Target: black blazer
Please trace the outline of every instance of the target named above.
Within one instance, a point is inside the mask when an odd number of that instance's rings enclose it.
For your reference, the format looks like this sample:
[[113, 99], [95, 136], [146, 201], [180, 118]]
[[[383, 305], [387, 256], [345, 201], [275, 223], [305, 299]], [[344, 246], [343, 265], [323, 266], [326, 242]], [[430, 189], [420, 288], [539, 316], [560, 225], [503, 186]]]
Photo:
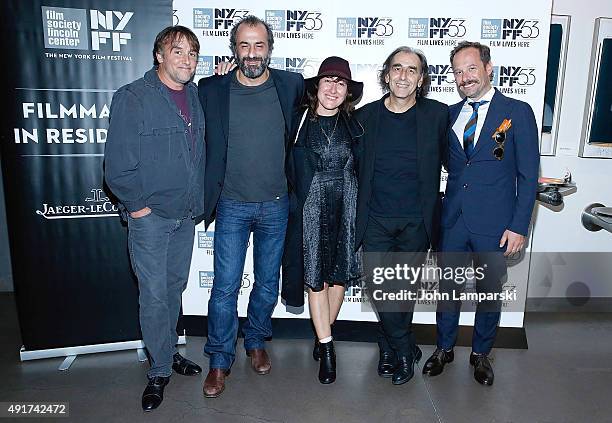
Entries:
[[[226, 170], [227, 152], [227, 143], [229, 132], [229, 112], [230, 82], [235, 76], [236, 69], [228, 74], [223, 76], [216, 75], [201, 79], [198, 84], [198, 94], [205, 116], [206, 166], [204, 188], [204, 219], [207, 228], [214, 219], [216, 207], [222, 190]], [[285, 120], [285, 147], [287, 157], [293, 142], [299, 121], [299, 108], [304, 92], [304, 81], [301, 74], [269, 68], [270, 75], [274, 82]]]
[[[431, 246], [435, 247], [439, 236], [440, 197], [439, 191], [441, 165], [447, 154], [448, 106], [435, 100], [424, 98], [418, 98], [416, 103], [417, 137], [417, 161], [421, 208], [425, 226]], [[356, 229], [356, 250], [362, 244], [367, 225], [369, 214], [369, 205], [371, 200], [375, 158], [375, 145], [377, 140], [379, 119], [387, 94], [379, 100], [366, 105], [359, 109], [356, 113], [356, 117], [363, 125], [365, 129], [365, 134], [360, 140], [356, 152], [358, 163], [358, 178], [359, 188], [357, 204]]]

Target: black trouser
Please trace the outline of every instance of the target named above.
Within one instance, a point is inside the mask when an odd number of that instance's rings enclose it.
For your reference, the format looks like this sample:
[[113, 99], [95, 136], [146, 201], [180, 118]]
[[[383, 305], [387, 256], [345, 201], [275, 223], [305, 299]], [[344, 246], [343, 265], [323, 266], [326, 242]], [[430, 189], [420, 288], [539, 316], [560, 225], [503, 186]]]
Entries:
[[[422, 218], [395, 218], [377, 217], [370, 215], [363, 242], [364, 252], [426, 252], [429, 247], [429, 239]], [[412, 322], [414, 302], [411, 309], [409, 304], [404, 304], [401, 311], [385, 311], [377, 310], [380, 322], [378, 337], [378, 343], [381, 351], [393, 351], [399, 355], [411, 356], [415, 345], [415, 341], [412, 329]]]

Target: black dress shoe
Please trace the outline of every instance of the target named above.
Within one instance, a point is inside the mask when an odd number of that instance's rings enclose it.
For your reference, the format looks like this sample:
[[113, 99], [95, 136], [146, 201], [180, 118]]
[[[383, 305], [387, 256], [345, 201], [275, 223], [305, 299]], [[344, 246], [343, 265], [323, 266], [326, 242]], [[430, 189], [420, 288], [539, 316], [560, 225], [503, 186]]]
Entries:
[[377, 371], [379, 376], [386, 378], [392, 377], [393, 373], [394, 373], [397, 366], [397, 358], [395, 352], [391, 351], [380, 351], [379, 360]]
[[329, 384], [333, 383], [336, 379], [336, 357], [334, 348], [333, 341], [320, 344], [320, 364], [319, 375], [318, 375], [320, 383], [325, 384]]
[[421, 360], [422, 356], [422, 351], [419, 346], [415, 344], [413, 350], [413, 358], [415, 363], [417, 363]]
[[474, 376], [475, 380], [481, 384], [489, 386], [493, 385], [494, 377], [494, 373], [490, 362], [487, 354], [482, 354], [470, 353], [470, 364], [474, 366]]
[[165, 386], [169, 383], [170, 377], [163, 377], [160, 376], [156, 377], [150, 378], [148, 384], [145, 389], [142, 395], [142, 407], [144, 411], [151, 411], [155, 409], [162, 403], [163, 399], [163, 394]]
[[398, 358], [398, 364], [396, 369], [392, 376], [392, 383], [395, 385], [400, 385], [405, 383], [409, 381], [414, 375], [414, 365], [416, 356], [400, 355]]
[[318, 339], [316, 338], [315, 337], [314, 344], [314, 345], [312, 353], [313, 358], [315, 361], [319, 361], [320, 357], [320, 344]]
[[201, 373], [202, 371], [201, 367], [192, 361], [182, 357], [178, 352], [173, 355], [173, 363], [172, 367], [175, 372], [182, 375], [191, 376], [196, 375]]
[[454, 351], [451, 349], [450, 351], [446, 351], [440, 348], [436, 348], [436, 349], [430, 358], [426, 362], [424, 366], [422, 371], [424, 375], [434, 376], [439, 375], [443, 371], [445, 364], [450, 363], [454, 360]]

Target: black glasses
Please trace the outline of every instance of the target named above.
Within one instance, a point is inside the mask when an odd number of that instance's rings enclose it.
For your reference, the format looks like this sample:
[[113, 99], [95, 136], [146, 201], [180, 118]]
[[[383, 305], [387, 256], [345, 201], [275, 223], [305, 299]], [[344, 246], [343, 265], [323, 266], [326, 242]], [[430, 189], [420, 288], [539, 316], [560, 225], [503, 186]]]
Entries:
[[504, 155], [504, 146], [506, 138], [506, 136], [505, 132], [496, 132], [493, 136], [494, 141], [498, 144], [497, 145], [493, 150], [493, 154], [496, 159], [500, 161], [503, 159]]

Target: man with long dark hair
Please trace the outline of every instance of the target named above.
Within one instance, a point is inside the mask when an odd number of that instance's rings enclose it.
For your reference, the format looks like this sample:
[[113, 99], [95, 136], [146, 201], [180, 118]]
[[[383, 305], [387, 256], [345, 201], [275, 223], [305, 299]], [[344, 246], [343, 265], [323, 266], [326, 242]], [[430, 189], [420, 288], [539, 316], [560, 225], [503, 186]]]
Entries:
[[[364, 253], [417, 253], [422, 256], [436, 241], [437, 223], [434, 216], [438, 207], [441, 161], [445, 153], [448, 110], [446, 105], [426, 98], [430, 80], [426, 58], [421, 51], [404, 46], [393, 51], [384, 62], [379, 80], [382, 89], [387, 92], [381, 99], [365, 106], [357, 111], [356, 116], [366, 129], [357, 153], [359, 166], [359, 189], [356, 224], [356, 248], [363, 246]], [[395, 385], [403, 384], [413, 377], [414, 364], [423, 355], [416, 344], [411, 328], [413, 303], [407, 302], [398, 309], [388, 302], [375, 303], [380, 320], [379, 343], [380, 353], [378, 373], [381, 377], [390, 377]]]

